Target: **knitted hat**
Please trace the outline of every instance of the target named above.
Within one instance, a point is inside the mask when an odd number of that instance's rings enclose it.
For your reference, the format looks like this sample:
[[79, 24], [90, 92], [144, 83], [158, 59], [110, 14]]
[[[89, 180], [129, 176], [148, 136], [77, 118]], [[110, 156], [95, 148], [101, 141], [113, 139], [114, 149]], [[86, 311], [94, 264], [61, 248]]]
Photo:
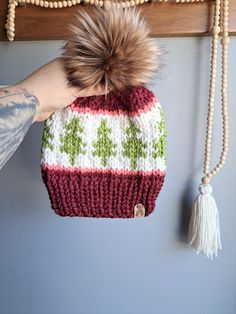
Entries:
[[163, 185], [166, 168], [166, 133], [163, 110], [153, 92], [143, 86], [132, 88], [124, 93], [111, 92], [106, 96], [96, 96], [77, 98], [67, 109], [56, 112], [47, 120], [44, 130], [42, 148], [42, 160], [41, 167], [43, 180], [47, 188], [50, 198], [52, 207], [58, 215], [65, 216], [103, 217], [118, 218], [128, 218], [140, 216], [147, 216], [153, 212], [156, 199]]
[[85, 90], [99, 85], [111, 91], [108, 95], [84, 97], [78, 98], [65, 109], [55, 113], [47, 120], [44, 130], [42, 149], [42, 176], [48, 190], [52, 207], [56, 213], [62, 216], [74, 216], [124, 218], [147, 216], [154, 210], [156, 200], [164, 181], [166, 166], [166, 134], [163, 111], [160, 104], [154, 94], [144, 86], [159, 64], [157, 58], [159, 51], [153, 39], [149, 37], [149, 29], [144, 21], [140, 16], [140, 11], [133, 9], [123, 9], [115, 5], [106, 4], [103, 9], [98, 8], [90, 15], [79, 12], [78, 17], [70, 27], [71, 31], [71, 36], [63, 47], [62, 59], [69, 85]]

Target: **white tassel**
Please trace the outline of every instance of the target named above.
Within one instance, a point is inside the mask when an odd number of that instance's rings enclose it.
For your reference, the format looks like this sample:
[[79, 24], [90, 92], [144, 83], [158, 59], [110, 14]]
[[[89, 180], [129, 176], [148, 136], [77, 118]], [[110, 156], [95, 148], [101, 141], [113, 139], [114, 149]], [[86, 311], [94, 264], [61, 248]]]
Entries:
[[200, 193], [197, 197], [194, 204], [190, 221], [189, 236], [189, 241], [190, 245], [197, 249], [197, 253], [202, 253], [211, 258], [212, 259], [214, 255], [217, 256], [218, 249], [222, 249], [220, 236], [219, 213], [214, 197], [211, 194], [213, 190], [210, 184], [203, 184], [203, 183], [199, 185], [199, 191]]

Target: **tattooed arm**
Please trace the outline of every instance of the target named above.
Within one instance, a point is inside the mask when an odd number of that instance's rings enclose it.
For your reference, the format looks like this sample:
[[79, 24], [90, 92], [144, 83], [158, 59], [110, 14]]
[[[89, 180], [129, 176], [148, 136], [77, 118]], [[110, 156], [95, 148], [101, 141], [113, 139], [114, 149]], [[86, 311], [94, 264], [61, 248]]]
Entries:
[[64, 108], [73, 102], [77, 98], [104, 94], [104, 88], [101, 86], [92, 87], [89, 89], [78, 90], [78, 88], [69, 86], [67, 81], [61, 58], [57, 58], [43, 66], [15, 85], [0, 89], [0, 169], [1, 169], [17, 148], [22, 141], [31, 124], [36, 121], [42, 121], [46, 119], [54, 112]]
[[38, 98], [30, 94], [26, 91], [22, 89], [12, 87], [0, 89], [0, 170], [12, 155], [22, 141], [33, 121], [33, 119], [37, 111], [39, 104]]

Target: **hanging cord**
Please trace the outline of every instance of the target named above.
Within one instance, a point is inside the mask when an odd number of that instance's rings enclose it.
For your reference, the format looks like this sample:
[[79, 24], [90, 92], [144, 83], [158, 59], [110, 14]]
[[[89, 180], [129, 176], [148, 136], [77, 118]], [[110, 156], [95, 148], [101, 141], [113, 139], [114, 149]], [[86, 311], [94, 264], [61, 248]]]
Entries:
[[228, 122], [228, 111], [227, 86], [228, 64], [228, 46], [230, 39], [228, 36], [228, 0], [222, 0], [221, 7], [222, 34], [221, 44], [222, 46], [222, 84], [221, 88], [222, 98], [222, 107], [223, 129], [223, 133], [222, 152], [218, 164], [209, 172], [209, 167], [211, 151], [212, 131], [213, 123], [214, 101], [215, 90], [216, 74], [217, 51], [218, 41], [218, 35], [220, 31], [219, 21], [220, 5], [220, 1], [218, 0], [215, 6], [217, 7], [215, 11], [216, 17], [216, 23], [213, 29], [214, 34], [213, 37], [212, 58], [211, 67], [210, 90], [209, 102], [208, 109], [208, 118], [206, 138], [205, 147], [205, 154], [204, 169], [205, 177], [202, 178], [202, 182], [206, 184], [210, 182], [210, 178], [218, 173], [220, 169], [225, 163], [226, 157], [228, 150], [228, 135], [229, 131]]
[[[229, 135], [228, 116], [227, 80], [228, 72], [228, 47], [230, 40], [228, 36], [228, 0], [216, 0], [214, 10], [214, 22], [212, 40], [211, 71], [210, 79], [207, 126], [205, 145], [204, 172], [205, 175], [202, 179], [202, 183], [199, 187], [199, 194], [195, 201], [190, 222], [189, 237], [190, 243], [197, 251], [202, 253], [209, 257], [217, 256], [217, 251], [222, 248], [220, 236], [219, 215], [218, 209], [215, 200], [211, 194], [213, 190], [210, 184], [211, 177], [217, 174], [225, 163], [228, 150], [228, 139]], [[221, 16], [222, 31], [221, 38], [222, 52], [222, 64], [221, 87], [222, 115], [223, 131], [222, 150], [219, 162], [216, 165], [212, 170], [209, 170], [211, 151], [213, 120], [215, 91], [217, 68], [217, 60], [218, 42], [219, 34], [221, 30], [220, 25], [220, 18]]]

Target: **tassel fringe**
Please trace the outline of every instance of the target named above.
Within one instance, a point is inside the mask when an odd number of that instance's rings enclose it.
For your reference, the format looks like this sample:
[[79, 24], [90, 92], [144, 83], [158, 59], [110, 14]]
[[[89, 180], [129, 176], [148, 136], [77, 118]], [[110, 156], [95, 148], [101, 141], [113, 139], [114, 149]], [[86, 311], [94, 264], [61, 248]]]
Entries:
[[203, 253], [209, 258], [217, 257], [217, 253], [218, 249], [222, 249], [221, 241], [220, 236], [219, 213], [214, 197], [211, 194], [213, 190], [210, 184], [199, 184], [199, 191], [200, 193], [197, 197], [194, 204], [190, 221], [189, 236], [189, 244], [196, 249], [198, 254]]

